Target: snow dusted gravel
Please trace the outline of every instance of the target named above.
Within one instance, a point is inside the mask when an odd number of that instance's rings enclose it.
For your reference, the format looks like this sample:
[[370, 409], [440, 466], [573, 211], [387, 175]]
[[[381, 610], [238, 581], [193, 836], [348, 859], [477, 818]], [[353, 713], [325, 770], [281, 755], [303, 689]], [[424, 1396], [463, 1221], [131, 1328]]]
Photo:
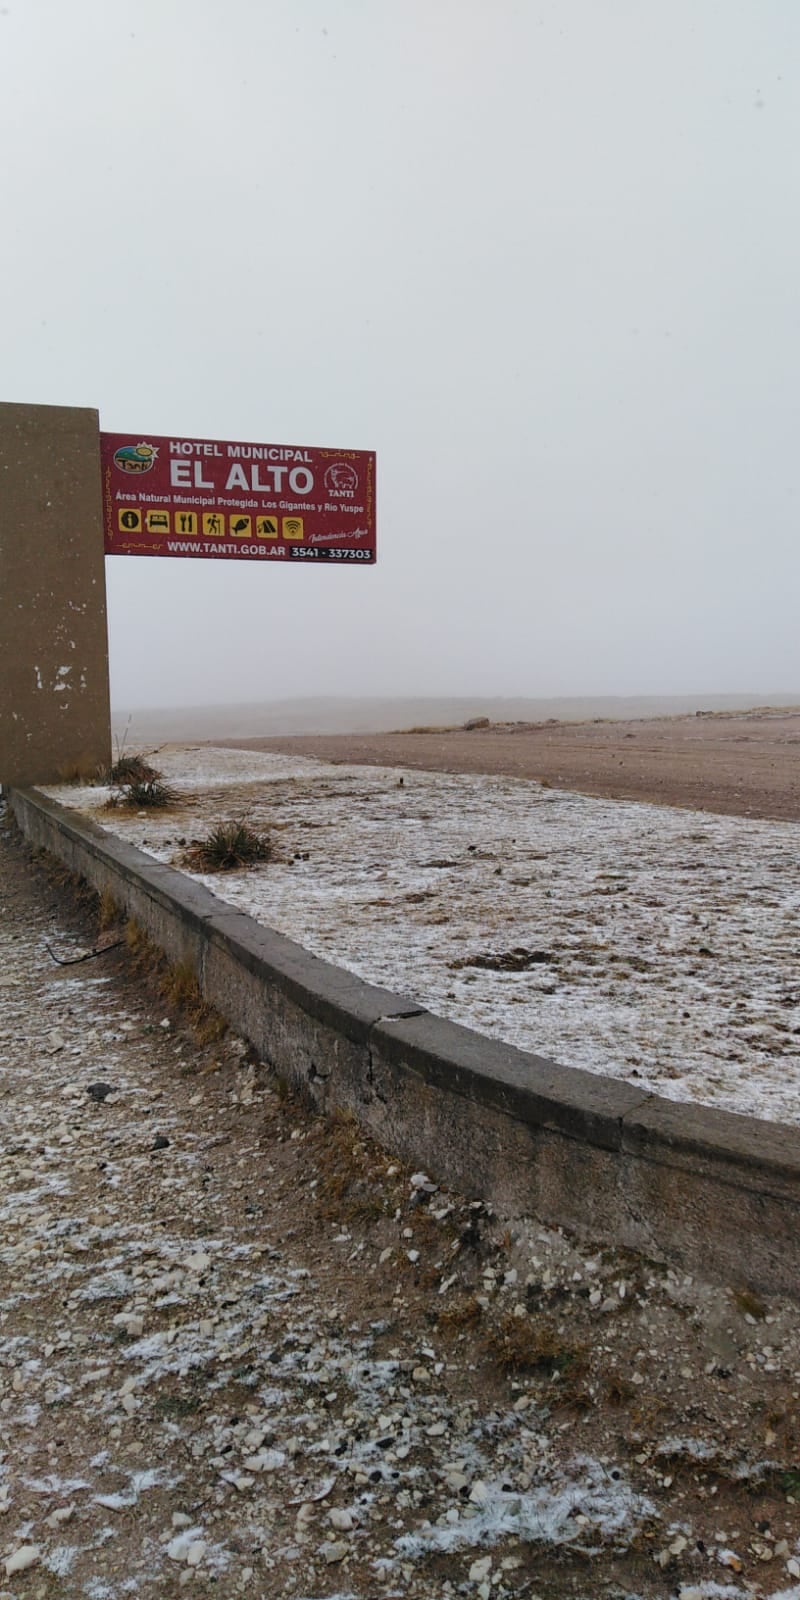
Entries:
[[256, 870], [201, 878], [215, 893], [318, 954], [456, 1021], [567, 1064], [633, 1081], [670, 1098], [696, 1101], [789, 1124], [800, 1122], [800, 857], [796, 825], [598, 799], [547, 789], [531, 781], [328, 764], [301, 758], [205, 747], [166, 747], [154, 759], [186, 803], [167, 814], [103, 810], [109, 790], [61, 788], [48, 791], [166, 862], [182, 865], [182, 840], [203, 835], [218, 822], [245, 816], [253, 828], [271, 830], [279, 859]]
[[0, 1600], [240, 1595], [298, 1600], [504, 1600], [508, 1597], [713, 1600], [800, 1600], [800, 1335], [795, 1305], [762, 1302], [739, 1285], [714, 1290], [648, 1261], [487, 1214], [481, 1204], [447, 1193], [361, 1139], [355, 1126], [306, 1115], [236, 1038], [201, 1046], [117, 950], [74, 966], [56, 967], [45, 947], [73, 959], [94, 942], [88, 913], [31, 858], [0, 819]]

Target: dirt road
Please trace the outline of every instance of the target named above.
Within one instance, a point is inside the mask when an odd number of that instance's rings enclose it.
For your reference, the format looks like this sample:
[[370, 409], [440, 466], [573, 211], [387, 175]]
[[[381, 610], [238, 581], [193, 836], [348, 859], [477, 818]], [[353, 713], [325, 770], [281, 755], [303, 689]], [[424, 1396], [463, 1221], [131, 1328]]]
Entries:
[[213, 741], [233, 747], [286, 752], [318, 757], [329, 761], [396, 766], [459, 773], [503, 774], [539, 780], [551, 786], [607, 798], [632, 799], [736, 815], [800, 821], [800, 711], [762, 710], [729, 715], [707, 714], [640, 721], [493, 725], [488, 728], [411, 731], [392, 734], [278, 737]]

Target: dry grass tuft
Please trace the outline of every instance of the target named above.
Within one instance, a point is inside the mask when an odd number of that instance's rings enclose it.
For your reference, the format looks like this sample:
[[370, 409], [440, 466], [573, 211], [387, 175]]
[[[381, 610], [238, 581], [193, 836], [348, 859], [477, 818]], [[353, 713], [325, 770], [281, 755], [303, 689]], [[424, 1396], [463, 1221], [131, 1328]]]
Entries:
[[158, 777], [154, 777], [124, 783], [114, 790], [106, 803], [108, 809], [116, 809], [121, 807], [138, 810], [153, 809], [166, 809], [175, 804], [179, 797], [175, 791]]
[[483, 1314], [483, 1308], [474, 1293], [457, 1301], [439, 1313], [437, 1325], [439, 1329], [456, 1331], [465, 1328], [473, 1326], [479, 1322]]
[[136, 753], [120, 754], [109, 770], [106, 781], [115, 785], [128, 785], [136, 783], [146, 783], [161, 778], [162, 774], [141, 754]]
[[551, 1322], [534, 1323], [529, 1317], [520, 1317], [508, 1312], [492, 1331], [486, 1341], [486, 1348], [506, 1370], [536, 1372], [549, 1376], [560, 1374], [574, 1382], [585, 1374], [588, 1366], [588, 1354], [585, 1346], [571, 1343], [560, 1335]]
[[309, 1137], [316, 1149], [316, 1171], [318, 1179], [316, 1194], [319, 1214], [324, 1220], [374, 1221], [392, 1209], [382, 1191], [381, 1176], [385, 1163], [385, 1154], [364, 1137], [354, 1116], [350, 1113], [338, 1112], [329, 1119], [321, 1120]]
[[744, 1314], [752, 1316], [756, 1321], [762, 1321], [767, 1317], [768, 1307], [757, 1293], [744, 1286], [733, 1290], [732, 1295], [738, 1309]]
[[97, 914], [98, 920], [98, 932], [104, 932], [121, 923], [124, 915], [123, 910], [110, 892], [106, 890], [100, 896]]
[[273, 848], [269, 835], [258, 834], [244, 820], [221, 823], [204, 840], [194, 841], [184, 855], [183, 863], [193, 869], [208, 872], [219, 872], [233, 870], [272, 858]]
[[66, 785], [78, 785], [93, 781], [96, 775], [94, 770], [88, 770], [79, 763], [67, 763], [58, 769], [59, 782]]
[[608, 1403], [615, 1408], [629, 1405], [637, 1397], [637, 1389], [622, 1374], [614, 1373], [607, 1382], [606, 1391]]
[[190, 1024], [199, 1044], [214, 1043], [222, 1038], [227, 1030], [227, 1022], [203, 997], [194, 969], [189, 963], [170, 964], [160, 950], [152, 943], [136, 921], [132, 919], [127, 923], [125, 933], [126, 944], [136, 973], [153, 986], [164, 1001], [182, 1014]]

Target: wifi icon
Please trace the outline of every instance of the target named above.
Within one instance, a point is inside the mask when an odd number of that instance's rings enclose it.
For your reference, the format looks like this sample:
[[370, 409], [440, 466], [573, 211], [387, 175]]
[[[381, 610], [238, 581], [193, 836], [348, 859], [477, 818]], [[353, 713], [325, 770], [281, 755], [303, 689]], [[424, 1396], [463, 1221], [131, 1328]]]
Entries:
[[304, 536], [304, 519], [300, 517], [283, 517], [282, 522], [283, 536], [286, 541], [294, 541], [303, 540]]

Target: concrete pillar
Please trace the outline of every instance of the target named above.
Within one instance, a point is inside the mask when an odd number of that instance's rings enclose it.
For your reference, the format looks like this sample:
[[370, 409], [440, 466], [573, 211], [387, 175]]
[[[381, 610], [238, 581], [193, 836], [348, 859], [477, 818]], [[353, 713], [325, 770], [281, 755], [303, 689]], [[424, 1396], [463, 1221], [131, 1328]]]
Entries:
[[101, 476], [98, 415], [91, 409], [0, 403], [0, 784], [17, 787], [91, 773], [111, 760], [111, 744]]

